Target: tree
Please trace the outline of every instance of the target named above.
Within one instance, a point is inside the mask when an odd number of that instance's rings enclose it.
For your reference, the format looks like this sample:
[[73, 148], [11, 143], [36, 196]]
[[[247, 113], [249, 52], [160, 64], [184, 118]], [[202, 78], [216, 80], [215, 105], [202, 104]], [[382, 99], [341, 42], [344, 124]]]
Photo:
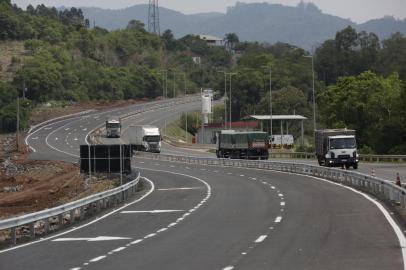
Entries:
[[142, 22], [138, 20], [131, 20], [128, 24], [126, 28], [127, 29], [135, 29], [141, 31], [145, 31], [145, 24]]
[[238, 45], [239, 41], [239, 38], [236, 33], [229, 33], [225, 35], [226, 47], [230, 49], [234, 49], [237, 43]]
[[[356, 129], [361, 146], [367, 146], [372, 147], [377, 153], [385, 153], [390, 149], [401, 142], [400, 132], [402, 119], [399, 117], [399, 113], [394, 114], [393, 111], [400, 112], [403, 105], [400, 103], [401, 95], [401, 81], [396, 73], [386, 78], [381, 77], [368, 71], [356, 76], [340, 77], [335, 85], [330, 86], [318, 96], [319, 109], [324, 121], [329, 128], [340, 127], [344, 127]], [[384, 142], [376, 139], [381, 138], [385, 134], [386, 138]], [[391, 127], [390, 137], [387, 133], [387, 127]], [[386, 140], [389, 136], [391, 140]]]

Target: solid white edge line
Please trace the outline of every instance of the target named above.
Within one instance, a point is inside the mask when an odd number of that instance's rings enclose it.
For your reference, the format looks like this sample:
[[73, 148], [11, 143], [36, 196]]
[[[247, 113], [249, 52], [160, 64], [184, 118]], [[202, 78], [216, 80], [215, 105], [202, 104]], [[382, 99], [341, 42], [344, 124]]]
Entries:
[[89, 222], [80, 226], [52, 236], [46, 238], [42, 238], [36, 241], [31, 242], [0, 251], [0, 254], [4, 253], [24, 247], [28, 246], [42, 242], [47, 241], [78, 230], [91, 225], [112, 215], [126, 208], [131, 205], [132, 205], [141, 201], [151, 194], [155, 189], [155, 187], [154, 183], [150, 180], [144, 177], [144, 179], [150, 183], [151, 187], [151, 189], [145, 194], [140, 198], [123, 206], [108, 213]]
[[400, 246], [403, 259], [404, 268], [402, 269], [406, 270], [406, 238], [402, 231], [398, 225], [387, 210], [382, 204], [366, 194], [353, 188], [340, 184], [333, 182], [328, 181], [328, 180], [311, 176], [312, 177], [316, 179], [340, 186], [350, 190], [362, 196], [377, 206], [377, 207], [382, 213], [385, 217], [388, 222], [391, 226], [398, 238]]

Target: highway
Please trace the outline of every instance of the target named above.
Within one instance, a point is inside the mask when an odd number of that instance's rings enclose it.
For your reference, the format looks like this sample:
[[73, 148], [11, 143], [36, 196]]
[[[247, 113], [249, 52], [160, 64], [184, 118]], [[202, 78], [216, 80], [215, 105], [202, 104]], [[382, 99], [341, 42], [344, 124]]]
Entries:
[[[206, 166], [151, 160], [144, 158], [134, 158], [132, 166], [145, 177], [146, 189], [135, 200], [100, 217], [96, 222], [92, 219], [44, 239], [11, 249], [0, 251], [0, 269], [65, 269], [69, 270], [94, 269], [215, 269], [221, 270], [258, 269], [404, 269], [404, 252], [399, 243], [399, 231], [395, 233], [393, 221], [387, 211], [376, 201], [342, 186], [314, 178], [283, 173], [249, 169]], [[97, 112], [88, 115], [62, 121], [43, 127], [30, 136], [27, 141], [36, 152], [32, 154], [32, 158], [55, 159], [77, 162], [79, 145], [84, 144], [88, 133], [103, 123], [108, 112]], [[153, 124], [162, 126], [165, 121], [178, 116], [182, 111], [200, 108], [200, 103], [192, 103], [152, 111], [135, 117], [123, 123]], [[171, 154], [186, 153], [200, 156], [202, 152], [167, 147], [162, 151]], [[138, 109], [137, 105], [119, 110], [128, 111]]]

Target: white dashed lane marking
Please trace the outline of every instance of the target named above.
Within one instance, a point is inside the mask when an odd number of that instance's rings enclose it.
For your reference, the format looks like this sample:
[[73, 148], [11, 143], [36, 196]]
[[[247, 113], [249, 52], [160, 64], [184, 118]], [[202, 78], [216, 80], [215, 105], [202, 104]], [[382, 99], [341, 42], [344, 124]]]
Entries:
[[280, 217], [279, 215], [275, 220], [274, 222], [276, 223], [280, 223], [282, 219], [281, 215]]
[[120, 213], [125, 214], [133, 214], [146, 213], [153, 214], [166, 213], [183, 212], [186, 210], [151, 210], [149, 211], [123, 211]]
[[264, 241], [267, 237], [267, 235], [262, 235], [258, 237], [255, 241], [255, 243], [260, 243]]
[[197, 190], [205, 188], [203, 187], [185, 187], [183, 188], [167, 188], [157, 189], [157, 191], [170, 191], [185, 190]]
[[101, 260], [107, 257], [105, 256], [100, 256], [95, 258], [91, 260], [89, 261], [91, 262], [96, 262]]

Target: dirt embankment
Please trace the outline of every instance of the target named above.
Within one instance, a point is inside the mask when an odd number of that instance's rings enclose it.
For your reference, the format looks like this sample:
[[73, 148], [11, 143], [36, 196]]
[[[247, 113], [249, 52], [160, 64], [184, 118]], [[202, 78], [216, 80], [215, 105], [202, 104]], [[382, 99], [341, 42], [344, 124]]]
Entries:
[[[94, 194], [116, 187], [118, 182], [118, 177], [109, 175], [99, 175], [90, 179], [86, 176], [81, 175], [79, 169], [78, 165], [57, 161], [35, 161], [27, 159], [28, 154], [23, 154], [16, 151], [16, 143], [15, 134], [0, 135], [0, 219], [11, 217], [50, 208]], [[50, 119], [87, 110], [98, 110], [110, 108], [116, 108], [142, 102], [147, 100], [130, 100], [128, 101], [104, 102], [84, 102], [69, 104], [54, 104], [50, 103], [35, 109], [31, 116], [30, 123], [34, 125]]]
[[18, 153], [14, 151], [15, 139], [12, 135], [1, 135], [0, 141], [0, 218], [5, 218], [37, 211], [53, 207], [106, 190], [116, 187], [117, 179], [102, 176], [96, 180], [95, 178], [91, 181], [79, 173], [79, 169], [77, 165], [56, 161], [37, 161], [27, 160], [26, 155]]
[[62, 102], [64, 103], [56, 102], [52, 102], [46, 103], [38, 107], [31, 113], [30, 120], [31, 126], [45, 121], [50, 119], [72, 114], [88, 110], [98, 110], [119, 108], [122, 107], [140, 103], [149, 100], [130, 100], [108, 101], [99, 101], [77, 102], [73, 103], [69, 102]]

